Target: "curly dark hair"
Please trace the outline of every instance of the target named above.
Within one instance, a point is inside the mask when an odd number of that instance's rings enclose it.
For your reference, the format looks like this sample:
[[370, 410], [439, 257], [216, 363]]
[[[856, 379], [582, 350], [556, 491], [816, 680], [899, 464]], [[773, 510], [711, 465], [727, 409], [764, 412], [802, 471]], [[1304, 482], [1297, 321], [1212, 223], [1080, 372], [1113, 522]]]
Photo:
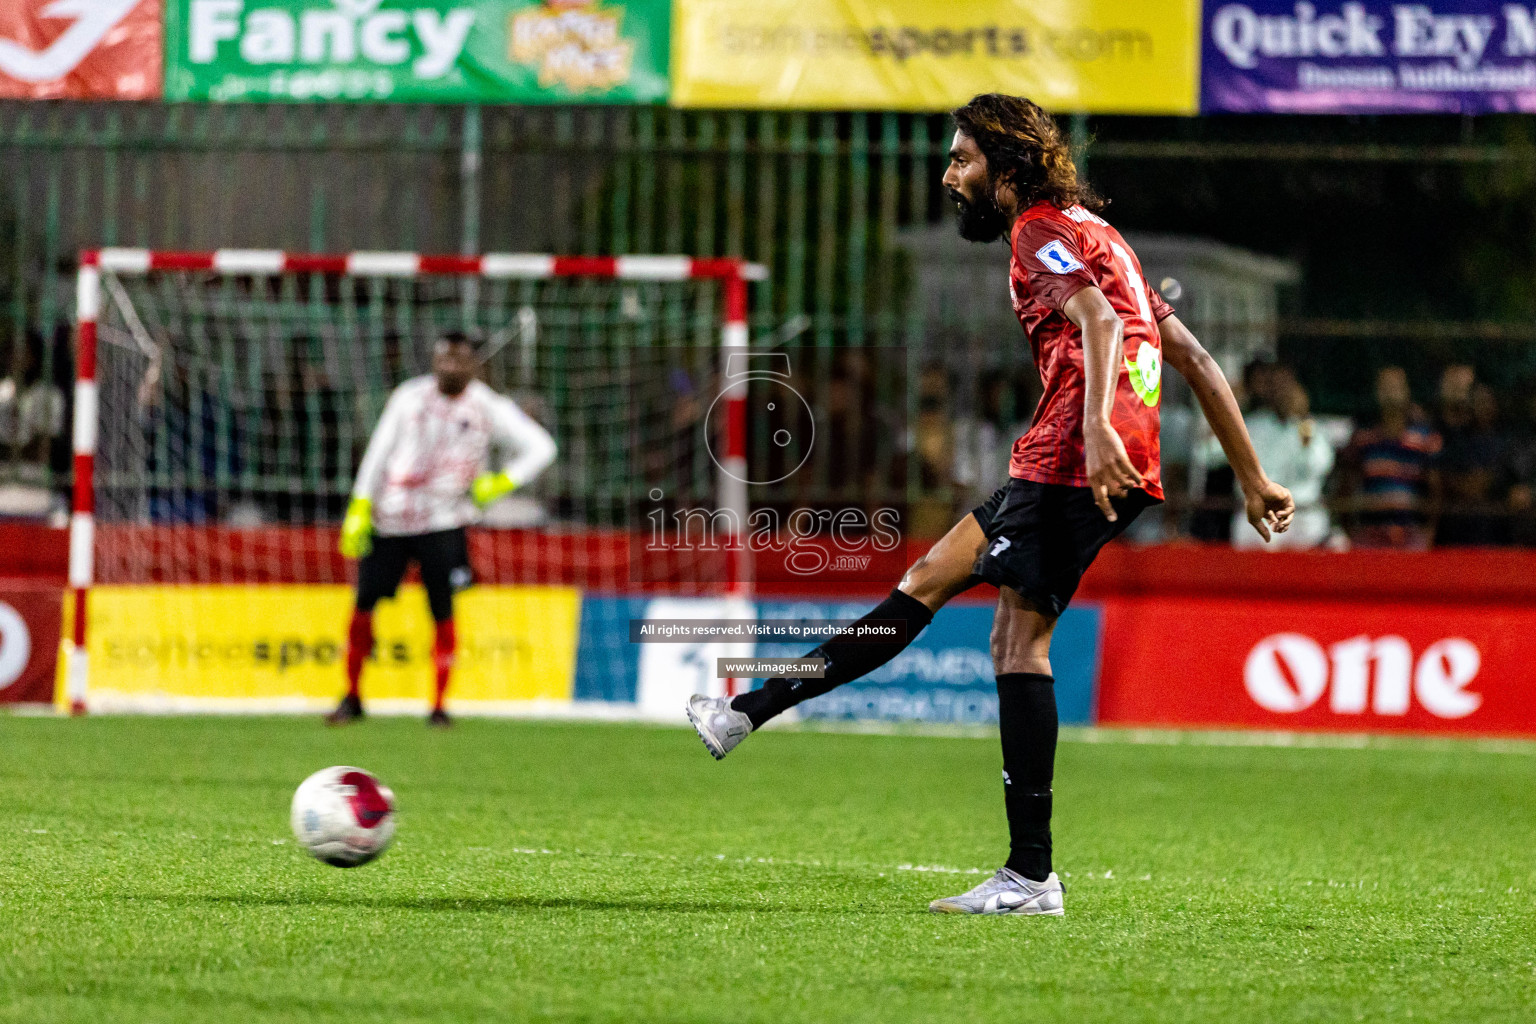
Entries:
[[995, 183], [1010, 179], [1024, 207], [1045, 200], [1063, 209], [1076, 204], [1096, 213], [1108, 204], [1085, 182], [1079, 180], [1070, 149], [1054, 119], [1039, 106], [1026, 98], [994, 93], [978, 95], [952, 113], [957, 129], [975, 142], [987, 161], [989, 174]]

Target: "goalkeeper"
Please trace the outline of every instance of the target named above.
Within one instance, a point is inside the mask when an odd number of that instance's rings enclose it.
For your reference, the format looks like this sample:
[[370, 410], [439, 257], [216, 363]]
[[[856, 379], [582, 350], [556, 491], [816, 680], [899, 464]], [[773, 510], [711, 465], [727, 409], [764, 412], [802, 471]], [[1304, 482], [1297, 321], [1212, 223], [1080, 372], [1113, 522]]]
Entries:
[[[363, 664], [374, 646], [373, 611], [379, 601], [395, 594], [411, 560], [417, 563], [436, 627], [434, 648], [435, 696], [429, 724], [450, 724], [443, 704], [456, 647], [453, 595], [471, 584], [466, 526], [478, 518], [479, 511], [532, 480], [553, 461], [557, 447], [548, 433], [513, 402], [474, 377], [480, 364], [473, 337], [458, 331], [442, 334], [434, 345], [431, 374], [406, 381], [393, 392], [372, 435], [358, 472], [341, 532], [340, 549], [345, 557], [358, 559], [356, 606], [349, 629], [347, 660], [348, 693], [326, 720], [332, 725], [349, 723], [363, 714], [359, 685]], [[506, 459], [498, 470], [488, 470], [493, 450]]]

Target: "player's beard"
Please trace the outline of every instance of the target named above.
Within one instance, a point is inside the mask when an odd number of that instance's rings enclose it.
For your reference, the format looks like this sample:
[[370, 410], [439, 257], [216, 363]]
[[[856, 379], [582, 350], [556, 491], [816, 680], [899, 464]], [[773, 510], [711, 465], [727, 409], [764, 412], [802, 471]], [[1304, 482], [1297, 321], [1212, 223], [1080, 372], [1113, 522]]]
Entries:
[[1007, 217], [997, 204], [988, 186], [975, 200], [968, 200], [954, 188], [945, 189], [951, 200], [955, 203], [957, 210], [958, 230], [961, 237], [969, 241], [986, 243], [991, 242], [1005, 234], [1009, 226]]

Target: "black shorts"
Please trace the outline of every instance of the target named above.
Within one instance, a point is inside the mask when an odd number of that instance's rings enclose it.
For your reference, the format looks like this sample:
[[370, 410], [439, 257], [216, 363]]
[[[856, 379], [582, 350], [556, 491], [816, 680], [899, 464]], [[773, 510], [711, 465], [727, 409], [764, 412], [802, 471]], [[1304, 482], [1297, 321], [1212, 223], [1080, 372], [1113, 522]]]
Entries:
[[410, 562], [415, 561], [418, 565], [434, 620], [440, 622], [452, 617], [452, 595], [472, 585], [473, 575], [468, 556], [467, 532], [463, 527], [430, 533], [396, 536], [374, 536], [371, 551], [359, 560], [356, 607], [361, 611], [371, 612], [380, 600], [394, 596]]
[[1088, 567], [1104, 545], [1122, 533], [1142, 510], [1159, 502], [1139, 488], [1111, 501], [1119, 519], [1110, 523], [1093, 500], [1091, 488], [1012, 479], [972, 512], [989, 541], [973, 572], [988, 583], [1017, 591], [1045, 615], [1059, 616], [1069, 603]]

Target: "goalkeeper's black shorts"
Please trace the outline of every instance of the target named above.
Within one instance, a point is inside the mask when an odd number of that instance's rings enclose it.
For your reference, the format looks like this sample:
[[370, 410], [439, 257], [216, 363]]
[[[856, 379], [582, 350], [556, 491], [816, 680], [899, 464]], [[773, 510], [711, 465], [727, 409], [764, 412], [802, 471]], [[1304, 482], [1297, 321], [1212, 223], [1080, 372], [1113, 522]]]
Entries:
[[468, 556], [467, 531], [461, 527], [431, 533], [395, 536], [374, 535], [370, 552], [359, 560], [356, 604], [359, 611], [371, 612], [380, 600], [394, 597], [411, 561], [417, 562], [434, 620], [440, 622], [452, 617], [452, 601], [454, 594], [472, 585], [473, 575]]

